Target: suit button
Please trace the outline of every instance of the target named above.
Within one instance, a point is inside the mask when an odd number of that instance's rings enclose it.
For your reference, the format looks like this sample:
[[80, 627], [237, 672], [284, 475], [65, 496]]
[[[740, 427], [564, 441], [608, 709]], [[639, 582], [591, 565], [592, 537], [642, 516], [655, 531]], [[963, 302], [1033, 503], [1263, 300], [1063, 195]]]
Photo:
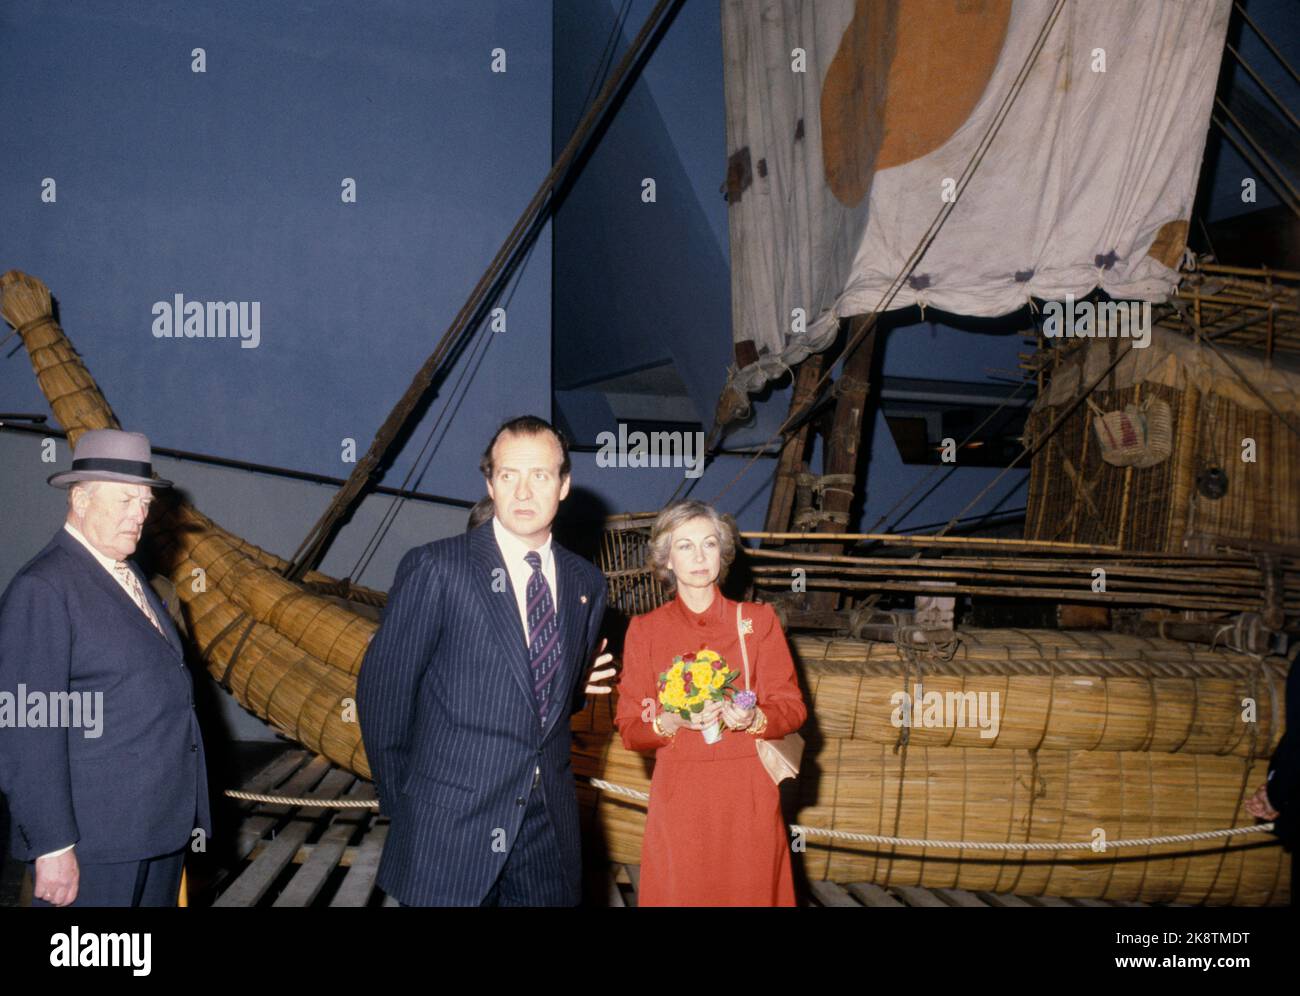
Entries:
[[526, 801], [523, 797], [518, 797], [516, 800], [516, 806], [524, 806]]
[[191, 744], [191, 748], [190, 748], [192, 752], [197, 752], [198, 749], [197, 744]]

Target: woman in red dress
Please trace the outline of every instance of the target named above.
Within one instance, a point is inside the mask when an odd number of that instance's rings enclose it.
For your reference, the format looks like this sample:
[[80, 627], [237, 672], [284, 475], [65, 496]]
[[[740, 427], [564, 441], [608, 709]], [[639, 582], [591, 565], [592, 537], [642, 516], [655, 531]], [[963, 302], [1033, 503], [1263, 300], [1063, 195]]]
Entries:
[[[798, 730], [807, 717], [789, 650], [773, 609], [762, 603], [743, 603], [751, 687], [758, 697], [754, 708], [742, 709], [732, 702], [710, 703], [689, 722], [658, 704], [658, 675], [671, 668], [674, 657], [710, 648], [740, 675], [734, 687], [744, 689], [743, 666], [735, 603], [723, 597], [717, 586], [734, 557], [737, 538], [732, 523], [703, 502], [688, 501], [669, 506], [659, 516], [652, 531], [650, 557], [658, 577], [677, 592], [673, 601], [632, 621], [626, 636], [616, 721], [626, 747], [656, 754], [643, 847], [639, 895], [641, 906], [794, 906], [789, 840], [776, 786], [758, 758], [755, 738], [778, 739]], [[704, 732], [717, 721], [724, 729], [716, 743], [709, 743]]]

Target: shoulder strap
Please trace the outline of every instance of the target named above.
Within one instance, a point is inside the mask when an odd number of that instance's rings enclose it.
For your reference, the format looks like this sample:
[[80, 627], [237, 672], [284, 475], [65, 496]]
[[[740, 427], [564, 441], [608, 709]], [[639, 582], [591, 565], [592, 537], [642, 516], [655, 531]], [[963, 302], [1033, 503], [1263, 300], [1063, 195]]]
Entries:
[[749, 661], [745, 636], [745, 631], [743, 626], [742, 611], [743, 603], [738, 602], [736, 615], [737, 625], [737, 629], [745, 672], [745, 688], [750, 690], [750, 674]]

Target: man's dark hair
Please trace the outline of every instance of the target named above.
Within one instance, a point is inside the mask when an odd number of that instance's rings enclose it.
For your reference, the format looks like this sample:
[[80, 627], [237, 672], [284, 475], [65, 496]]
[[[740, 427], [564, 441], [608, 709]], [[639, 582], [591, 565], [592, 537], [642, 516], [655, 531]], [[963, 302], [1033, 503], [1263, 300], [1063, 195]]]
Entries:
[[556, 440], [562, 452], [562, 459], [560, 469], [560, 479], [570, 476], [571, 465], [568, 443], [563, 434], [549, 422], [536, 416], [525, 415], [510, 419], [501, 425], [491, 439], [480, 461], [480, 469], [486, 479], [490, 481], [494, 473], [493, 452], [496, 442], [506, 432], [519, 435], [535, 435], [549, 432]]

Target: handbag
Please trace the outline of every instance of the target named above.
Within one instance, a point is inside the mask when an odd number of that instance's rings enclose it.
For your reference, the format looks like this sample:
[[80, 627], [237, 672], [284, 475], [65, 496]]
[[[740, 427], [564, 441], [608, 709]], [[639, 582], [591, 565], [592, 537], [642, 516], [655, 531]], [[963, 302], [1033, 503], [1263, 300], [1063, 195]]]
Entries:
[[[768, 773], [778, 786], [784, 779], [797, 777], [805, 744], [804, 738], [796, 732], [779, 739], [771, 740], [754, 737], [759, 758]], [[737, 604], [737, 627], [744, 666], [746, 691], [750, 689], [750, 670], [742, 614], [742, 604]]]

